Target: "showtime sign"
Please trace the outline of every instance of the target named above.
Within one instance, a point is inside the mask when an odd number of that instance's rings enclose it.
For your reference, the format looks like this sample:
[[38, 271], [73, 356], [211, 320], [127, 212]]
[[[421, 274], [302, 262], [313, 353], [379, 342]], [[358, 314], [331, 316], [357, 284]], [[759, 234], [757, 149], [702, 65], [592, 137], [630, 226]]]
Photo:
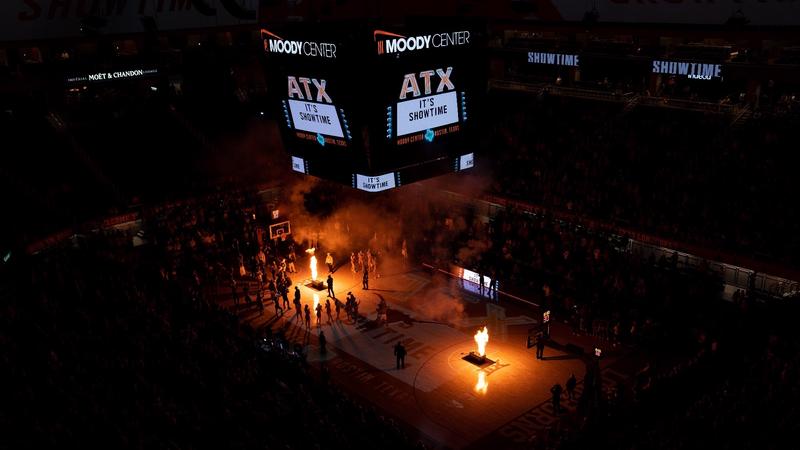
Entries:
[[684, 76], [690, 79], [706, 80], [721, 79], [721, 64], [714, 64], [687, 62], [671, 61], [654, 60], [652, 64], [652, 73], [657, 74], [666, 74], [671, 75]]
[[[409, 37], [381, 30], [377, 30], [373, 33], [377, 46], [377, 50], [378, 54], [393, 54], [435, 48], [443, 48], [457, 46], [464, 46], [470, 44], [470, 31], [458, 31], [446, 33], [440, 33], [416, 36]], [[378, 40], [378, 36], [385, 36], [385, 39]]]
[[580, 63], [580, 55], [574, 54], [563, 54], [539, 52], [528, 52], [528, 63], [535, 64], [539, 64], [563, 66], [579, 67]]

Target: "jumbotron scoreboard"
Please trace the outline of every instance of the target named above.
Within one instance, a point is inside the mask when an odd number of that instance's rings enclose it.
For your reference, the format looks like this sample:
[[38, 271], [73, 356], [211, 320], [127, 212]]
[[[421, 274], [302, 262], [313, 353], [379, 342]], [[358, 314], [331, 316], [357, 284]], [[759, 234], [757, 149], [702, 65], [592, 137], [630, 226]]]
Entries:
[[347, 75], [346, 66], [351, 63], [348, 45], [332, 33], [321, 33], [311, 30], [301, 33], [292, 33], [293, 29], [273, 32], [262, 28], [261, 33], [267, 73], [270, 84], [271, 100], [278, 108], [277, 115], [285, 148], [290, 155], [293, 170], [326, 178], [336, 175], [336, 181], [346, 181], [350, 176], [340, 173], [344, 163], [355, 156], [354, 149], [358, 147], [353, 141], [355, 131], [350, 114], [356, 108], [349, 95], [357, 82]]
[[276, 30], [262, 29], [266, 68], [280, 119], [284, 145], [291, 158], [292, 170], [344, 183], [365, 191], [378, 192], [431, 177], [472, 168], [476, 151], [475, 124], [478, 119], [478, 102], [485, 89], [485, 69], [481, 64], [479, 37], [473, 27], [452, 25], [443, 30], [430, 26], [399, 29], [330, 24], [313, 28], [295, 28]]

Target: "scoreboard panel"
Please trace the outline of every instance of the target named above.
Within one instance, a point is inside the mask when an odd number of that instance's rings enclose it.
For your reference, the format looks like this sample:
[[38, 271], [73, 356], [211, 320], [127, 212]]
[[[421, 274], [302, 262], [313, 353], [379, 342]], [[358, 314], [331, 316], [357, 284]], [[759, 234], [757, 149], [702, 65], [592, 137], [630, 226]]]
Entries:
[[456, 25], [449, 29], [426, 26], [401, 29], [376, 29], [372, 31], [376, 57], [376, 69], [382, 84], [375, 90], [381, 93], [383, 123], [373, 123], [374, 139], [379, 141], [381, 150], [373, 153], [373, 163], [388, 168], [401, 169], [401, 179], [404, 183], [469, 168], [459, 162], [459, 156], [474, 153], [473, 127], [470, 121], [471, 94], [485, 89], [485, 80], [481, 79], [480, 55], [476, 45], [477, 33], [469, 27]]
[[272, 103], [278, 107], [279, 125], [284, 146], [291, 159], [291, 169], [299, 173], [310, 174], [344, 183], [349, 183], [350, 161], [357, 159], [359, 145], [354, 145], [351, 112], [356, 108], [350, 96], [353, 85], [347, 76], [345, 68], [350, 64], [351, 47], [342, 36], [317, 28], [260, 30], [265, 54], [265, 66], [270, 87]]
[[262, 30], [268, 75], [280, 108], [283, 143], [291, 158], [292, 170], [344, 183], [365, 191], [378, 192], [430, 177], [472, 168], [476, 150], [472, 99], [485, 91], [486, 82], [476, 41], [478, 33], [468, 27], [456, 26], [450, 30], [422, 27], [386, 30], [371, 27], [367, 24], [316, 24], [313, 29], [295, 25], [289, 30]]

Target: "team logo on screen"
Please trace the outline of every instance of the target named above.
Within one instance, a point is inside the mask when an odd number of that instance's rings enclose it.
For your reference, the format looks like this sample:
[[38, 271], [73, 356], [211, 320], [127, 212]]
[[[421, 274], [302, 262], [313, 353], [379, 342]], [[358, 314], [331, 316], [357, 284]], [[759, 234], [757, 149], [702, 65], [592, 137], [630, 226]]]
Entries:
[[[432, 93], [432, 87], [431, 78], [435, 75], [438, 79], [436, 91], [438, 93], [444, 92], [446, 88], [448, 91], [456, 89], [451, 81], [452, 67], [448, 67], [445, 69], [427, 70], [419, 73], [419, 77], [421, 78], [424, 90], [424, 94], [428, 95]], [[416, 73], [410, 73], [405, 75], [401, 90], [399, 97], [401, 100], [406, 99], [407, 94], [411, 93], [413, 97], [418, 97], [422, 94]]]
[[294, 40], [287, 40], [265, 29], [260, 29], [263, 42], [264, 51], [270, 53], [280, 53], [284, 54], [336, 59], [336, 44], [332, 43], [308, 41]]
[[336, 145], [346, 145], [344, 138], [351, 139], [350, 131], [344, 109], [337, 108], [328, 92], [328, 84], [325, 79], [288, 75], [287, 80], [287, 98], [283, 105], [287, 126], [298, 131], [297, 135], [303, 139], [314, 140], [322, 147], [330, 143]]
[[[288, 76], [288, 98], [295, 98], [295, 96], [300, 100], [315, 101], [321, 103], [333, 103], [326, 91], [327, 82], [323, 79], [319, 80], [313, 78], [303, 77]], [[311, 85], [313, 85], [316, 95], [312, 95]], [[304, 88], [301, 90], [300, 85]]]
[[405, 36], [382, 30], [375, 30], [373, 34], [377, 47], [378, 54], [395, 54], [410, 51], [422, 50], [432, 48], [440, 48], [454, 46], [470, 45], [470, 31], [460, 31], [414, 36]]

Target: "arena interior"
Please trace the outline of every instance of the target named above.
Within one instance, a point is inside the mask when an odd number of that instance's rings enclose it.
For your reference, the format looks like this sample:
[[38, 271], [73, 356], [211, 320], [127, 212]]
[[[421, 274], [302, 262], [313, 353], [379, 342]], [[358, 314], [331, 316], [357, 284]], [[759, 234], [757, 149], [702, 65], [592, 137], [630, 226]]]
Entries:
[[0, 449], [607, 449], [791, 449], [800, 425], [800, 335], [795, 320], [800, 311], [800, 145], [800, 1], [410, 0], [5, 0], [0, 7], [0, 359]]

